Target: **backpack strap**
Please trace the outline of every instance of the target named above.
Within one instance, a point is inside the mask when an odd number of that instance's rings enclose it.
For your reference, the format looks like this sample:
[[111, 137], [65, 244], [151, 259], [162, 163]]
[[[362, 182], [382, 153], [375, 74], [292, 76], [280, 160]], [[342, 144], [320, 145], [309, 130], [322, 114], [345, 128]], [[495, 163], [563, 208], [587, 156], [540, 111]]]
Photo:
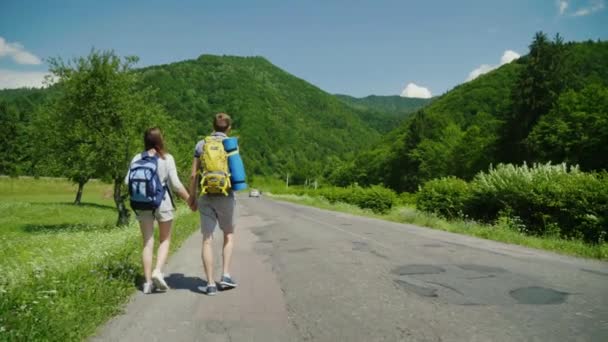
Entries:
[[170, 199], [171, 203], [173, 207], [173, 209], [177, 209], [176, 208], [173, 197], [172, 193], [168, 186], [164, 185], [166, 186], [164, 186], [166, 191], [167, 192]]

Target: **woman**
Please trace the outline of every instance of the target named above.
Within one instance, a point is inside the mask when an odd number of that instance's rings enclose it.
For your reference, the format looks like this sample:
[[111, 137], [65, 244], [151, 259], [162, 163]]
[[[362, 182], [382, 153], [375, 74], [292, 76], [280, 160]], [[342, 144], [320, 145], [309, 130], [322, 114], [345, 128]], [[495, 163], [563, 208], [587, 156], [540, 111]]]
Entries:
[[[166, 262], [169, 250], [171, 231], [175, 209], [173, 205], [171, 195], [168, 189], [174, 190], [184, 201], [189, 202], [189, 195], [177, 176], [175, 161], [173, 157], [165, 151], [161, 128], [154, 127], [147, 130], [144, 134], [144, 143], [146, 152], [151, 156], [158, 156], [158, 163], [157, 174], [163, 186], [167, 188], [165, 195], [159, 207], [155, 210], [135, 210], [143, 238], [143, 249], [142, 256], [145, 279], [142, 291], [146, 294], [151, 293], [155, 288], [165, 292], [168, 288], [161, 269]], [[158, 221], [160, 242], [157, 253], [156, 268], [152, 270], [154, 240], [154, 220]], [[131, 163], [138, 161], [142, 157], [140, 153], [133, 158]]]

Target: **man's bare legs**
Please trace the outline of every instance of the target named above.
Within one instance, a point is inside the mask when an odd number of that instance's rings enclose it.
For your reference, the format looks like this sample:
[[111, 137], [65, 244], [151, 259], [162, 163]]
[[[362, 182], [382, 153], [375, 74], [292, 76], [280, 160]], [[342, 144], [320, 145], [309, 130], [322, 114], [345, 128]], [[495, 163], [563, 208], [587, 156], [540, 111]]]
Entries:
[[[207, 280], [207, 286], [215, 286], [213, 257], [213, 234], [205, 233], [203, 234], [202, 251], [203, 264]], [[234, 237], [233, 228], [231, 230], [224, 232], [223, 251], [223, 275], [229, 275], [229, 271], [234, 243]]]
[[207, 285], [211, 286], [215, 285], [215, 282], [213, 274], [214, 269], [213, 258], [213, 237], [212, 233], [203, 233], [202, 252], [202, 257], [204, 269], [207, 279]]

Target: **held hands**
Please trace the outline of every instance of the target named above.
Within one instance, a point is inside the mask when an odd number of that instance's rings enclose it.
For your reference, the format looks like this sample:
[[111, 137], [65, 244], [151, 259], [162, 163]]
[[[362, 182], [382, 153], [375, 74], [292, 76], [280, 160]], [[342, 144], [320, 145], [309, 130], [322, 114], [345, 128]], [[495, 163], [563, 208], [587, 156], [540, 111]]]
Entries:
[[190, 196], [187, 201], [188, 205], [192, 211], [197, 211], [198, 207], [196, 199], [196, 196]]

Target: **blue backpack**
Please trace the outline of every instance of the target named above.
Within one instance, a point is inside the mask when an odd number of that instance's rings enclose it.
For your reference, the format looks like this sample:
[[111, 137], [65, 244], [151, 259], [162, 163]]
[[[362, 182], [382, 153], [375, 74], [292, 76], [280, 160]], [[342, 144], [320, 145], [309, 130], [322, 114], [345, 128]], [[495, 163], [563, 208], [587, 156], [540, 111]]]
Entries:
[[132, 163], [130, 168], [128, 181], [130, 200], [131, 206], [133, 210], [154, 210], [158, 208], [163, 200], [165, 195], [166, 188], [162, 186], [160, 179], [157, 174], [158, 164], [158, 155], [151, 156], [146, 152], [142, 152], [141, 159]]

